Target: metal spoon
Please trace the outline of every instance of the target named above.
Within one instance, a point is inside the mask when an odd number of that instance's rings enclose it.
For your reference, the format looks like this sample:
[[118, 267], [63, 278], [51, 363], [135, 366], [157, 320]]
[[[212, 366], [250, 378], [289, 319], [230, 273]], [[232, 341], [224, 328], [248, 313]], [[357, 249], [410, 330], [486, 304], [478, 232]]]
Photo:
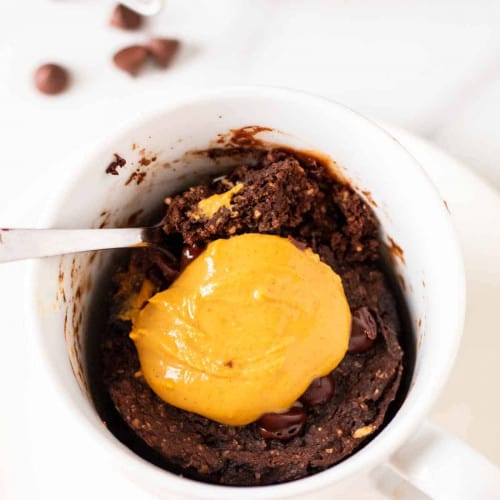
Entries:
[[152, 246], [170, 255], [170, 252], [160, 245], [163, 233], [161, 225], [143, 228], [78, 229], [16, 229], [0, 228], [0, 263], [32, 258], [48, 257], [57, 255], [87, 251], [119, 248]]

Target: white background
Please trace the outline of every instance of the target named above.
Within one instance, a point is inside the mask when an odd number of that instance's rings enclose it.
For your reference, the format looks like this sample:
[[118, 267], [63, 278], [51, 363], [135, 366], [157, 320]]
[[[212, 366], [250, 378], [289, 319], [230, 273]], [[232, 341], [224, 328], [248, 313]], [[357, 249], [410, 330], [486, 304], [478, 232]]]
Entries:
[[[50, 183], [67, 156], [77, 154], [113, 130], [182, 90], [221, 84], [271, 84], [308, 90], [340, 101], [370, 116], [401, 126], [424, 136], [462, 159], [500, 188], [500, 137], [497, 117], [500, 112], [500, 1], [486, 0], [167, 0], [163, 13], [150, 21], [142, 32], [123, 32], [107, 26], [112, 3], [102, 0], [0, 0], [0, 226], [37, 225], [37, 210], [50, 195]], [[434, 416], [499, 463], [497, 420], [487, 420], [488, 402], [477, 397], [475, 409], [482, 417], [483, 427], [474, 426], [477, 417], [467, 405], [467, 397], [474, 392], [497, 394], [496, 380], [471, 376], [471, 380], [480, 380], [482, 387], [471, 387], [463, 377], [464, 401], [456, 387], [445, 394]], [[125, 45], [145, 41], [150, 34], [179, 38], [184, 45], [175, 63], [167, 72], [148, 68], [136, 80], [115, 69], [110, 61], [114, 52]], [[23, 377], [29, 361], [36, 373], [37, 360], [29, 357], [29, 337], [16, 341], [17, 350], [10, 351], [9, 337], [22, 333], [23, 317], [10, 315], [6, 304], [0, 319], [3, 355], [19, 360], [13, 365], [0, 364], [1, 386], [5, 403], [4, 416], [15, 419], [17, 395], [29, 388]], [[64, 63], [72, 72], [72, 86], [66, 94], [55, 97], [40, 96], [32, 87], [32, 73], [38, 64], [51, 61]], [[0, 283], [10, 300], [22, 300], [23, 288], [19, 279]], [[24, 400], [28, 411], [46, 413], [43, 396], [27, 393]], [[472, 342], [466, 347], [484, 357], [485, 369], [496, 362], [495, 352]], [[17, 429], [0, 428], [0, 446], [15, 448]], [[23, 474], [19, 467], [26, 450], [17, 450], [15, 472], [0, 460], [0, 474]], [[64, 418], [64, 410], [55, 407], [51, 414], [56, 418]], [[10, 267], [22, 274], [23, 264]], [[498, 324], [488, 324], [488, 328], [499, 330]], [[29, 489], [30, 478], [22, 478]], [[483, 429], [489, 421], [492, 429]]]

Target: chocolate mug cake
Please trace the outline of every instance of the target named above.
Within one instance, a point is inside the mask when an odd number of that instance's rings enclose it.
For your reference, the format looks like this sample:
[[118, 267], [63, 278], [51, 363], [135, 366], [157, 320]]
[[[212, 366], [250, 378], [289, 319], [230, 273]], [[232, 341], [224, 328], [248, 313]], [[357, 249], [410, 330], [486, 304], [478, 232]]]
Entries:
[[256, 164], [236, 166], [226, 174], [208, 179], [165, 199], [162, 249], [137, 248], [116, 262], [110, 287], [107, 323], [94, 338], [100, 355], [90, 376], [97, 407], [110, 430], [134, 450], [156, 464], [190, 478], [218, 484], [247, 486], [274, 484], [301, 478], [328, 468], [356, 451], [390, 419], [403, 374], [408, 368], [403, 348], [411, 335], [405, 323], [398, 290], [384, 262], [378, 222], [367, 203], [348, 184], [335, 177], [318, 157], [288, 150], [255, 150]]

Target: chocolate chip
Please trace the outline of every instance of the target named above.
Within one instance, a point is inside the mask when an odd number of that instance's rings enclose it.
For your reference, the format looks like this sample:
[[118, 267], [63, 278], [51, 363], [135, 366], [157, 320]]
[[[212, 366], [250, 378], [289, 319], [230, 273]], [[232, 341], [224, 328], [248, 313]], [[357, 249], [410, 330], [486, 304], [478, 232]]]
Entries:
[[168, 67], [179, 48], [180, 44], [178, 40], [172, 39], [159, 38], [155, 38], [150, 40], [146, 46], [149, 52], [155, 60], [156, 64], [163, 68]]
[[301, 407], [293, 407], [283, 413], [267, 413], [261, 416], [261, 417], [257, 422], [258, 429], [261, 436], [266, 439], [271, 439], [286, 440], [291, 438], [298, 434], [302, 429], [306, 420], [306, 411]]
[[154, 249], [150, 249], [150, 254], [149, 258], [152, 263], [156, 266], [163, 276], [167, 281], [174, 281], [177, 277], [179, 273], [169, 256], [160, 250]]
[[146, 47], [135, 45], [123, 49], [119, 51], [114, 55], [113, 60], [116, 66], [126, 72], [133, 76], [137, 75], [144, 64], [148, 54]]
[[41, 66], [35, 71], [34, 78], [35, 85], [39, 91], [45, 94], [52, 95], [59, 94], [65, 90], [69, 81], [69, 76], [66, 69], [56, 64], [50, 63]]
[[180, 267], [180, 271], [184, 270], [187, 265], [193, 260], [203, 251], [203, 247], [192, 245], [184, 245], [181, 252]]
[[351, 332], [348, 349], [348, 353], [359, 353], [364, 352], [371, 348], [377, 336], [377, 324], [373, 316], [368, 307], [364, 306], [354, 310], [352, 313], [352, 319]]
[[136, 12], [121, 4], [118, 4], [113, 11], [112, 15], [110, 19], [110, 24], [115, 27], [127, 30], [133, 30], [137, 29], [141, 26], [142, 22], [142, 16]]
[[300, 400], [306, 407], [310, 407], [326, 403], [332, 399], [335, 392], [335, 381], [332, 375], [315, 378], [301, 397]]

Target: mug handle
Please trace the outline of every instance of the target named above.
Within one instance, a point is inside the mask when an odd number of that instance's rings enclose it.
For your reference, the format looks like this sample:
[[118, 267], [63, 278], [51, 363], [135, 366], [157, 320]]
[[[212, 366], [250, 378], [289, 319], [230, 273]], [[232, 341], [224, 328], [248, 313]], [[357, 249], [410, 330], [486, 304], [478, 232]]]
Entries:
[[441, 500], [500, 499], [500, 469], [462, 441], [429, 422], [425, 422], [411, 438], [390, 458], [389, 463], [375, 470], [374, 478], [378, 488], [392, 499], [397, 491], [397, 498], [427, 498]]
[[147, 16], [151, 16], [157, 14], [161, 9], [163, 4], [163, 0], [121, 0], [121, 3], [140, 14]]

